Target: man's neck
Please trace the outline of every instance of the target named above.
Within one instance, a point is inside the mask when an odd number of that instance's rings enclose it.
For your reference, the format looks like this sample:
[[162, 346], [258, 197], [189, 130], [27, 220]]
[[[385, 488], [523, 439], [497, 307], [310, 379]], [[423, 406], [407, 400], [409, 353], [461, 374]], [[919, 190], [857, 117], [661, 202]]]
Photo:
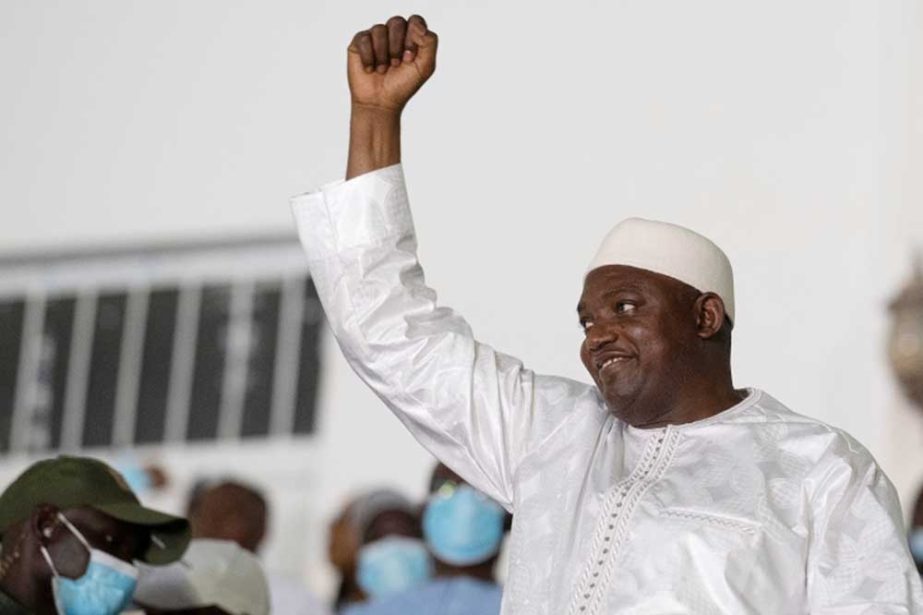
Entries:
[[734, 389], [729, 371], [723, 378], [686, 382], [673, 393], [672, 399], [665, 403], [658, 403], [656, 407], [649, 410], [632, 413], [633, 420], [627, 421], [633, 426], [647, 429], [660, 428], [669, 425], [678, 425], [690, 423], [709, 418], [725, 411], [741, 402], [747, 395], [746, 390]]
[[[23, 612], [29, 612], [34, 609], [27, 609], [22, 590], [21, 584], [16, 582], [16, 574], [11, 575], [9, 573], [0, 583], [0, 602], [4, 607], [8, 609], [13, 607], [5, 603], [10, 603]], [[6, 613], [5, 609], [0, 611]]]
[[33, 612], [39, 614], [55, 612], [50, 576], [36, 579], [30, 572], [32, 568], [28, 557], [24, 557], [11, 567], [0, 583], [0, 591], [8, 598], [14, 601], [28, 612]]

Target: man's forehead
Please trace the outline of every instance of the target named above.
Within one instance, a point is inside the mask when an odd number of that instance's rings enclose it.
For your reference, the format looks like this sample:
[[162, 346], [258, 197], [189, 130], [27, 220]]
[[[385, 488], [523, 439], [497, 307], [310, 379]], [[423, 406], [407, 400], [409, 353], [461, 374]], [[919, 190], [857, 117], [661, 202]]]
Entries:
[[212, 506], [220, 508], [222, 512], [228, 508], [243, 503], [251, 505], [259, 504], [263, 503], [263, 496], [253, 489], [244, 485], [233, 482], [224, 482], [205, 489], [200, 496], [200, 505], [203, 507], [208, 506]]
[[581, 307], [586, 300], [612, 292], [619, 291], [653, 292], [663, 290], [672, 285], [685, 285], [681, 282], [668, 277], [648, 270], [622, 265], [607, 265], [592, 270], [586, 275], [580, 301]]
[[434, 470], [430, 482], [430, 490], [433, 491], [442, 483], [446, 481], [452, 481], [458, 483], [465, 483], [464, 479], [447, 466], [445, 464], [439, 463]]
[[410, 511], [399, 509], [389, 509], [380, 512], [374, 517], [365, 532], [364, 541], [371, 542], [389, 535], [398, 535], [410, 537], [415, 537], [418, 533], [418, 522]]

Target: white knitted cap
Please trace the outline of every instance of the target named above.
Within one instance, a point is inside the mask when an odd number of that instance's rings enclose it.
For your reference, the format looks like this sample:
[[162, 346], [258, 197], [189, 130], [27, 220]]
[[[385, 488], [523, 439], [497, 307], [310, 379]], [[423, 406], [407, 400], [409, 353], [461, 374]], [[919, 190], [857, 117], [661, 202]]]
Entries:
[[687, 284], [702, 292], [713, 292], [722, 298], [728, 318], [735, 323], [735, 309], [733, 275], [730, 261], [723, 251], [709, 239], [687, 228], [673, 224], [636, 218], [628, 218], [617, 224], [605, 237], [587, 271], [608, 265], [624, 265], [643, 269], [671, 277]]

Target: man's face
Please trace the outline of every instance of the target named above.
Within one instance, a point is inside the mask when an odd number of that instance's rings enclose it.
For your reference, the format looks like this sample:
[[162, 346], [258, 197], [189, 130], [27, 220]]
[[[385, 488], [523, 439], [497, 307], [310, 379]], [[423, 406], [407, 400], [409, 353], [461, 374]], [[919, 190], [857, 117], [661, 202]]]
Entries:
[[364, 536], [364, 544], [368, 544], [389, 536], [397, 536], [411, 538], [420, 538], [422, 534], [419, 524], [419, 520], [406, 510], [393, 509], [384, 511], [378, 514], [370, 524]]
[[596, 383], [609, 408], [620, 418], [636, 426], [652, 425], [664, 413], [669, 411], [675, 384], [683, 378], [698, 339], [696, 333], [695, 301], [700, 294], [693, 288], [672, 278], [633, 267], [614, 265], [594, 269], [586, 277], [583, 291], [578, 308], [578, 317], [586, 335], [580, 351], [582, 362]]
[[350, 517], [350, 509], [348, 506], [331, 524], [329, 529], [328, 550], [328, 559], [342, 574], [355, 570], [357, 556], [360, 545], [360, 538]]
[[[129, 563], [142, 557], [148, 545], [149, 533], [142, 528], [119, 521], [103, 513], [87, 507], [82, 507], [62, 511], [63, 515], [77, 528], [91, 546]], [[89, 554], [78, 538], [62, 525], [57, 528], [59, 539], [51, 548], [53, 557], [60, 573], [66, 577], [75, 578], [82, 576], [89, 561]]]
[[266, 529], [266, 510], [261, 498], [243, 486], [227, 483], [213, 487], [201, 494], [197, 503], [190, 513], [189, 518], [195, 538], [205, 538], [234, 541], [247, 551], [256, 552], [262, 543]]

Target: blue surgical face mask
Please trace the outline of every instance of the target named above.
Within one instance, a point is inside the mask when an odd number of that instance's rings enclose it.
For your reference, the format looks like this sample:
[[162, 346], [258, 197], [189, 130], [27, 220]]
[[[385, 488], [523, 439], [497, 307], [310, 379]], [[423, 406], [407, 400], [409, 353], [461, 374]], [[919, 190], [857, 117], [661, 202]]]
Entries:
[[426, 543], [436, 558], [446, 563], [457, 566], [470, 566], [486, 561], [498, 552], [503, 538], [504, 510], [498, 504], [470, 486], [446, 483], [430, 498], [423, 516], [423, 530]]
[[408, 590], [422, 583], [431, 577], [433, 572], [431, 559], [422, 541], [403, 537], [389, 536], [364, 546], [359, 552], [357, 580], [363, 591], [372, 598], [379, 598]]
[[914, 560], [918, 564], [923, 564], [923, 527], [917, 527], [912, 530], [909, 536], [909, 547]]
[[120, 465], [116, 468], [128, 484], [132, 491], [136, 494], [142, 494], [152, 489], [154, 485], [150, 472], [144, 467], [135, 461], [131, 461]]
[[51, 557], [46, 548], [42, 546], [41, 551], [53, 574], [52, 588], [58, 615], [115, 615], [121, 612], [129, 603], [136, 588], [138, 572], [135, 567], [105, 552], [91, 547], [83, 535], [59, 512], [59, 519], [80, 541], [87, 549], [90, 555], [86, 570], [80, 578], [72, 579], [59, 575]]

